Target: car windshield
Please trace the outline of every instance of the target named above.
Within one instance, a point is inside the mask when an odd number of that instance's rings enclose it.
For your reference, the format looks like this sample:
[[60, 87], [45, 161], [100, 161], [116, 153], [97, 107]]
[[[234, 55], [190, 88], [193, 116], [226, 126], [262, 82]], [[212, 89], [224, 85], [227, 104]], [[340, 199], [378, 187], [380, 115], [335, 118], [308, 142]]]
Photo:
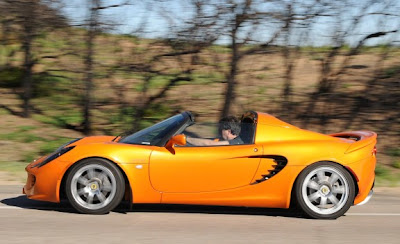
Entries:
[[184, 117], [181, 113], [158, 123], [152, 126], [139, 131], [123, 138], [118, 142], [123, 143], [134, 144], [147, 145], [156, 145], [161, 140], [172, 130], [184, 122]]

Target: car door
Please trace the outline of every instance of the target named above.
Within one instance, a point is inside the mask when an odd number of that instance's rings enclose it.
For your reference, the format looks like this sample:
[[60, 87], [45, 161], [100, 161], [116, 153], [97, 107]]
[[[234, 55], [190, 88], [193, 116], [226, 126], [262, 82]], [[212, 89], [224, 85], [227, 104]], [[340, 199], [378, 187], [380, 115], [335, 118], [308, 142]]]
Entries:
[[169, 193], [183, 193], [206, 192], [218, 191], [246, 186], [250, 184], [259, 166], [260, 158], [263, 155], [262, 146], [253, 145], [233, 145], [221, 146], [199, 147], [174, 147], [172, 152], [164, 147], [157, 147], [152, 153], [150, 157], [150, 180], [153, 187], [159, 191]]

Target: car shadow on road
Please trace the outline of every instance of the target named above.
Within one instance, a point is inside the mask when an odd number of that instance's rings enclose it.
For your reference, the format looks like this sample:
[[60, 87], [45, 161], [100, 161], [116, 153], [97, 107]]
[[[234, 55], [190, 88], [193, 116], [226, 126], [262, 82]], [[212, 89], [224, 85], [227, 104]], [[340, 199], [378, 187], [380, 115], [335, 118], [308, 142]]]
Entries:
[[278, 209], [266, 208], [244, 207], [219, 206], [191, 205], [169, 204], [134, 204], [131, 209], [127, 207], [120, 206], [113, 211], [120, 213], [141, 212], [153, 212], [176, 213], [188, 213], [211, 214], [241, 215], [259, 215], [280, 217], [301, 218], [305, 218], [300, 213], [300, 212], [294, 209]]
[[[300, 218], [304, 218], [299, 212], [294, 209], [279, 209], [244, 207], [216, 206], [192, 205], [168, 204], [135, 204], [131, 205], [127, 202], [123, 202], [115, 209], [112, 212], [124, 214], [147, 212], [160, 213], [188, 213], [211, 214], [240, 215], [255, 215], [279, 217]], [[59, 203], [54, 203], [38, 201], [29, 199], [25, 196], [21, 195], [21, 196], [3, 199], [0, 202], [5, 205], [26, 209], [32, 209], [46, 211], [53, 211], [79, 214], [66, 200]]]
[[22, 195], [21, 196], [9, 198], [2, 199], [0, 202], [5, 205], [15, 207], [26, 209], [33, 209], [37, 210], [54, 211], [72, 213], [77, 213], [67, 201], [63, 201], [60, 203], [56, 203], [46, 202], [28, 199], [26, 196]]

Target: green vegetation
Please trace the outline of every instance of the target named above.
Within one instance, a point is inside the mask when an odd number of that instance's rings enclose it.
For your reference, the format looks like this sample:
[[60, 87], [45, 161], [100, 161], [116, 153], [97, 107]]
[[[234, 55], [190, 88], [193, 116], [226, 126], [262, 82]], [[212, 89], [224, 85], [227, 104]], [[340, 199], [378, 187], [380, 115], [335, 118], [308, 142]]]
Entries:
[[[325, 53], [329, 52], [334, 48], [331, 46], [302, 46], [298, 48], [300, 49], [300, 51], [304, 52], [308, 52]], [[344, 45], [338, 50], [343, 51], [348, 51], [352, 48], [348, 45]]]
[[400, 73], [400, 66], [396, 66], [388, 68], [383, 71], [383, 77], [381, 78], [390, 78]]
[[[57, 76], [53, 74], [46, 72], [42, 72], [33, 75], [33, 96], [37, 98], [40, 97], [47, 97], [53, 94], [55, 94], [66, 91], [62, 89], [62, 85], [66, 83], [68, 79], [67, 77]], [[23, 69], [18, 67], [8, 67], [0, 70], [0, 87], [9, 88], [17, 88], [22, 87], [23, 75]]]
[[[135, 86], [135, 90], [138, 92], [142, 92], [144, 89], [146, 85], [147, 88], [148, 89], [154, 89], [161, 88], [168, 84], [172, 78], [172, 76], [168, 75], [156, 75], [152, 77], [150, 77], [147, 81], [145, 77], [140, 78], [141, 82]], [[146, 84], [145, 83], [145, 82], [149, 82]]]
[[262, 73], [255, 75], [255, 78], [261, 80], [265, 80], [269, 77], [268, 74]]
[[348, 83], [345, 83], [341, 84], [341, 87], [345, 89], [347, 89], [351, 87], [352, 85]]
[[261, 95], [266, 93], [267, 89], [267, 87], [259, 87], [256, 93]]
[[0, 108], [0, 115], [7, 115], [11, 113], [8, 111], [8, 110]]
[[3, 134], [0, 134], [0, 140], [5, 140], [21, 142], [30, 143], [36, 141], [44, 141], [45, 139], [41, 137], [36, 135], [29, 132], [30, 128], [36, 128], [32, 126], [32, 127], [27, 126], [21, 128], [16, 131], [11, 132]]
[[375, 172], [376, 176], [378, 177], [382, 177], [382, 178], [386, 177], [390, 174], [390, 170], [386, 167], [378, 164], [376, 167]]
[[397, 169], [400, 169], [400, 148], [390, 148], [387, 150], [387, 154], [391, 157], [391, 166]]
[[394, 168], [400, 169], [400, 160], [397, 160], [393, 162], [392, 165]]
[[221, 54], [226, 54], [231, 52], [231, 50], [229, 46], [225, 45], [213, 45], [210, 47], [211, 51]]
[[45, 124], [48, 124], [53, 125], [58, 127], [62, 127], [64, 125], [60, 123], [59, 122], [59, 121], [51, 117], [46, 116], [38, 114], [34, 114], [33, 116], [32, 114], [32, 118], [36, 120]]
[[9, 67], [0, 70], [0, 85], [1, 87], [12, 88], [20, 87], [22, 84], [23, 71], [21, 68], [15, 67]]
[[208, 84], [224, 82], [225, 78], [223, 73], [211, 71], [207, 72], [203, 72], [197, 71], [193, 73], [192, 76], [193, 81], [191, 82], [186, 82], [187, 85], [187, 83], [200, 84]]
[[62, 111], [62, 110], [57, 113], [53, 115], [44, 115], [36, 114], [32, 116], [34, 119], [43, 123], [55, 126], [61, 128], [66, 128], [70, 126], [75, 125], [75, 126], [79, 125], [82, 119], [80, 113], [72, 110], [70, 111]]
[[38, 156], [36, 152], [28, 152], [30, 153], [26, 153], [23, 157], [23, 163], [24, 161], [26, 165], [27, 164], [31, 162], [37, 158], [38, 158]]
[[375, 170], [376, 176], [376, 185], [379, 186], [392, 186], [392, 187], [396, 186], [400, 186], [400, 180], [399, 182], [400, 176], [400, 172], [393, 172], [389, 167], [378, 164]]
[[55, 37], [45, 34], [44, 34], [37, 40], [37, 44], [43, 48], [52, 50], [53, 49], [60, 49], [66, 46], [67, 44], [65, 39]]
[[63, 92], [65, 92], [65, 89], [63, 88], [63, 84], [68, 83], [68, 78], [66, 77], [57, 76], [47, 72], [42, 72], [42, 73], [35, 75], [34, 76], [34, 97], [46, 97]]
[[11, 174], [11, 176], [15, 177], [13, 180], [24, 182], [26, 179], [25, 167], [27, 166], [27, 163], [23, 162], [0, 162], [0, 171], [5, 171]]
[[54, 140], [48, 141], [47, 142], [42, 144], [39, 149], [39, 154], [41, 155], [45, 155], [49, 154], [53, 152], [58, 148], [68, 142], [71, 141], [71, 138], [66, 138], [62, 137]]
[[375, 54], [377, 53], [381, 53], [388, 50], [389, 48], [392, 52], [399, 51], [400, 49], [400, 48], [392, 45], [384, 44], [377, 44], [379, 45], [369, 46], [363, 46], [360, 48], [360, 52], [367, 53], [371, 53]]

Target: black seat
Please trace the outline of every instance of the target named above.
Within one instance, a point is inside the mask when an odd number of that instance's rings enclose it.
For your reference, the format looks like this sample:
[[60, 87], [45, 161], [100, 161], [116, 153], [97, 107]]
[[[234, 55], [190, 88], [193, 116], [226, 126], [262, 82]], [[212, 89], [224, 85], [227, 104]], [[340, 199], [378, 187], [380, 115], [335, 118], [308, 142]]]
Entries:
[[241, 123], [241, 131], [239, 135], [242, 140], [244, 143], [245, 144], [254, 144], [255, 126], [255, 124], [251, 118], [244, 118]]

